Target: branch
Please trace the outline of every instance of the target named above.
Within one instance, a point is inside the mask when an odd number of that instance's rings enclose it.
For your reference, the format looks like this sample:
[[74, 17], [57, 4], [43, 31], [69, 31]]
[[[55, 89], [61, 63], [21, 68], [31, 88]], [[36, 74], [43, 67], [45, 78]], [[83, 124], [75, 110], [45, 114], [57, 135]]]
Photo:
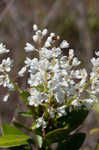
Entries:
[[72, 0], [71, 5], [72, 3], [71, 7], [73, 7], [70, 9], [74, 10], [69, 12], [72, 13], [73, 18], [78, 28], [79, 33], [80, 37], [80, 42], [83, 48], [83, 51], [80, 53], [82, 53], [82, 57], [84, 62], [85, 67], [90, 71], [91, 67], [91, 65], [89, 61], [92, 58], [93, 54], [92, 47], [93, 47], [91, 38], [88, 28], [88, 23], [87, 14], [84, 7], [84, 2], [81, 0]]
[[43, 27], [45, 27], [51, 22], [55, 22], [56, 19], [60, 13], [59, 9], [60, 11], [62, 8], [63, 0], [56, 0], [52, 7], [44, 19], [43, 23], [42, 24]]
[[3, 0], [5, 4], [7, 4], [3, 12], [1, 13], [0, 18], [0, 23], [2, 21], [5, 16], [12, 5], [14, 1], [15, 0], [10, 0], [10, 3], [9, 1], [7, 2], [4, 0]]

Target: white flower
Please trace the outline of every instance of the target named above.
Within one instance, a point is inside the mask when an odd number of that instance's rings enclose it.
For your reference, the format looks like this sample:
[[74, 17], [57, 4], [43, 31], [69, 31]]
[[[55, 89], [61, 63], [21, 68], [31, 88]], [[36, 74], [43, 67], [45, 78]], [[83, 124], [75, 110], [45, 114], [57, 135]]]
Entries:
[[72, 63], [73, 66], [77, 66], [81, 63], [76, 56], [75, 58], [74, 56]]
[[98, 57], [99, 55], [99, 51], [96, 51], [95, 53]]
[[33, 26], [33, 30], [36, 31], [38, 30], [38, 27], [35, 23]]
[[45, 58], [49, 59], [52, 58], [53, 51], [52, 53], [52, 51], [47, 49], [48, 48], [43, 47], [40, 52], [41, 55], [43, 59]]
[[25, 72], [26, 72], [26, 66], [22, 68], [18, 73], [19, 76], [23, 77]]
[[25, 52], [30, 52], [35, 50], [34, 46], [29, 43], [26, 43], [26, 47], [24, 48], [25, 50]]
[[47, 29], [43, 29], [42, 34], [42, 36], [46, 36], [48, 31]]
[[40, 97], [40, 92], [39, 92], [34, 88], [32, 88], [28, 91], [30, 92], [30, 96], [28, 97], [29, 105], [37, 107], [41, 104]]
[[74, 99], [76, 100], [73, 100], [71, 104], [74, 106], [78, 106], [78, 99]]
[[84, 102], [85, 102], [85, 106], [89, 109], [90, 109], [94, 101], [93, 99], [89, 98], [90, 99], [85, 99]]
[[4, 85], [2, 86], [7, 87], [10, 81], [9, 82], [9, 78], [8, 75], [0, 75], [0, 85]]
[[56, 111], [53, 107], [49, 107], [48, 110], [48, 112], [51, 118], [54, 118], [55, 117], [55, 113]]
[[52, 37], [50, 35], [47, 39], [47, 42], [51, 43], [52, 41]]
[[54, 47], [53, 49], [52, 47], [53, 57], [58, 57], [61, 53], [61, 49], [59, 48]]
[[37, 101], [37, 97], [33, 95], [34, 96], [30, 96], [28, 97], [29, 105], [32, 106], [38, 107], [40, 103], [41, 102]]
[[3, 99], [3, 102], [7, 102], [8, 99], [10, 95], [9, 94], [9, 93], [5, 95]]
[[11, 71], [12, 63], [13, 65], [13, 60], [12, 60], [8, 57], [7, 59], [3, 59], [1, 64], [0, 65], [0, 72], [6, 72], [4, 71], [9, 72]]
[[37, 122], [36, 126], [38, 129], [41, 125], [43, 128], [46, 128], [46, 123], [43, 118], [44, 117], [41, 117], [37, 119], [36, 122]]
[[11, 50], [6, 49], [6, 48], [5, 44], [4, 46], [2, 42], [0, 45], [0, 54], [7, 53]]
[[57, 102], [61, 104], [64, 103], [65, 99], [65, 94], [66, 94], [64, 90], [58, 86], [56, 86], [53, 91], [53, 93], [55, 97]]
[[25, 63], [27, 67], [31, 66], [32, 62], [32, 59], [31, 59], [27, 57], [26, 56], [26, 60], [23, 62]]
[[67, 113], [65, 109], [66, 109], [66, 105], [64, 105], [62, 106], [57, 108], [57, 112], [60, 118], [62, 116], [67, 115]]
[[91, 63], [94, 64], [92, 65], [96, 67], [99, 66], [99, 58], [94, 58], [94, 57], [91, 59]]
[[38, 35], [34, 35], [33, 38], [33, 40], [35, 43], [38, 42], [39, 36]]
[[42, 36], [42, 34], [41, 30], [38, 30], [36, 33], [37, 36], [38, 34], [38, 37]]
[[69, 47], [69, 43], [65, 40], [64, 39], [60, 45], [60, 48], [68, 48]]
[[35, 73], [37, 74], [32, 74], [31, 72], [30, 77], [28, 80], [28, 84], [31, 86], [29, 87], [38, 86], [39, 84], [43, 84], [41, 83], [45, 81], [45, 72], [43, 71], [39, 72]]
[[55, 33], [50, 33], [50, 37], [53, 38], [55, 35]]
[[45, 47], [48, 48], [51, 46], [50, 42], [48, 41], [45, 42]]
[[72, 63], [73, 66], [77, 66], [80, 65], [81, 62], [79, 61], [77, 57], [74, 57]]
[[73, 49], [69, 49], [69, 59], [72, 59], [74, 56], [74, 50]]
[[37, 58], [32, 59], [32, 63], [31, 61], [29, 72], [34, 74], [38, 71], [39, 67], [39, 63]]

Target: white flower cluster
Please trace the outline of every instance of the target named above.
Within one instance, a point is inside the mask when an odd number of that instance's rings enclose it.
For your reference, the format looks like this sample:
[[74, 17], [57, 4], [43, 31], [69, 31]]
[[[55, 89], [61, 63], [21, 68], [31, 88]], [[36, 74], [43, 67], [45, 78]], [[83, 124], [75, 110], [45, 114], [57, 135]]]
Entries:
[[[44, 36], [46, 36], [48, 32], [47, 29], [42, 30], [44, 31], [39, 30], [37, 25], [33, 25], [33, 29], [35, 33], [33, 36], [33, 41], [37, 43], [38, 45], [38, 49], [37, 49], [32, 45], [28, 43], [26, 44], [25, 51], [28, 52], [33, 51], [37, 51], [39, 54], [39, 58], [35, 58], [31, 59], [27, 57], [25, 61], [25, 66], [19, 71], [18, 75], [20, 76], [24, 76], [24, 74], [27, 70], [29, 74], [28, 83], [30, 87], [29, 90], [30, 96], [28, 97], [28, 101], [29, 105], [36, 107], [40, 105], [46, 105], [47, 107], [47, 112], [51, 118], [54, 118], [56, 115], [60, 117], [61, 116], [66, 115], [66, 107], [69, 106], [71, 110], [71, 106], [75, 106], [79, 107], [83, 105], [84, 105], [89, 108], [93, 103], [97, 101], [97, 97], [96, 97], [95, 93], [99, 92], [99, 58], [92, 58], [93, 70], [90, 75], [90, 80], [86, 70], [87, 69], [79, 69], [80, 62], [77, 57], [74, 56], [74, 50], [69, 48], [69, 44], [67, 41], [63, 40], [60, 44], [61, 45], [56, 46], [57, 44], [55, 43], [59, 43], [60, 37], [58, 36], [54, 33], [50, 33], [42, 47], [41, 45]], [[37, 121], [40, 126], [45, 126], [45, 124], [44, 117], [39, 117]], [[62, 49], [67, 48], [68, 47], [69, 51], [69, 52], [68, 56], [63, 56], [62, 53]], [[99, 52], [96, 52], [96, 55], [99, 56]], [[88, 95], [86, 96], [81, 96], [83, 95]], [[56, 105], [51, 105], [52, 103]]]
[[99, 94], [99, 51], [97, 52], [96, 53], [97, 58], [93, 57], [91, 60], [91, 62], [93, 66], [92, 73], [91, 71], [90, 77], [92, 81], [91, 84], [91, 90], [93, 91], [90, 91], [94, 94]]
[[0, 54], [2, 54], [10, 52], [10, 50], [6, 49], [6, 46], [2, 44], [4, 43], [0, 43]]
[[[10, 72], [13, 64], [13, 60], [9, 59], [11, 58], [9, 56], [7, 59], [3, 59], [0, 65], [0, 85], [3, 85], [1, 86], [6, 87], [10, 90], [12, 90], [14, 88], [12, 83], [10, 81], [8, 73]], [[8, 53], [9, 51], [10, 50], [6, 49], [6, 46], [1, 43], [0, 46], [0, 54]], [[4, 101], [6, 102], [9, 96], [9, 94], [8, 94], [4, 97]]]
[[[27, 99], [27, 103], [32, 107], [39, 109], [39, 107], [41, 107], [43, 112], [38, 117], [36, 120], [36, 126], [38, 129], [41, 125], [45, 129], [47, 125], [46, 116], [46, 113], [48, 117], [52, 119], [57, 116], [57, 118], [62, 116], [67, 115], [67, 109], [68, 107], [70, 112], [73, 108], [85, 106], [89, 109], [92, 105], [93, 103], [98, 101], [99, 91], [99, 51], [96, 52], [96, 59], [95, 57], [91, 59], [91, 62], [93, 66], [92, 72], [89, 75], [86, 70], [86, 69], [80, 67], [81, 62], [79, 61], [77, 57], [74, 56], [74, 50], [69, 48], [69, 43], [65, 40], [64, 40], [60, 42], [60, 37], [54, 33], [50, 33], [48, 37], [47, 38], [48, 33], [48, 29], [39, 30], [37, 25], [33, 25], [33, 28], [34, 34], [32, 38], [34, 40], [32, 41], [36, 43], [36, 46], [33, 45], [29, 43], [26, 43], [25, 49], [24, 47], [25, 52], [32, 52], [36, 51], [39, 55], [39, 58], [33, 58], [31, 59], [27, 57], [26, 58], [25, 62], [24, 60], [24, 65], [18, 73], [19, 77], [24, 77], [25, 72], [28, 72], [29, 77], [27, 80], [28, 87], [28, 91], [30, 95]], [[7, 87], [10, 90], [14, 88], [13, 81], [12, 83], [8, 73], [10, 72], [12, 67], [13, 61], [8, 57], [7, 59], [3, 59], [0, 65], [0, 85], [3, 85], [3, 87]], [[1, 43], [0, 46], [0, 54], [6, 53], [10, 51]], [[68, 50], [68, 56], [63, 56], [62, 54], [62, 50], [64, 49]], [[7, 94], [4, 98], [5, 103], [9, 97], [9, 94]]]

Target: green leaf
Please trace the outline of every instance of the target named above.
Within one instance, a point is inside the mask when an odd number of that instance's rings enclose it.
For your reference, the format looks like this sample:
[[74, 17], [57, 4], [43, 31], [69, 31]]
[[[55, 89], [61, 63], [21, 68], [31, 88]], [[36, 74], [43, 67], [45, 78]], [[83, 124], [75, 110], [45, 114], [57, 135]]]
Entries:
[[25, 135], [22, 131], [10, 125], [6, 124], [2, 124], [2, 132], [3, 136], [10, 135]]
[[76, 133], [78, 134], [74, 134], [70, 136], [67, 140], [63, 140], [65, 141], [59, 143], [56, 149], [57, 150], [78, 150], [81, 146], [83, 143], [85, 139], [85, 134], [83, 133]]
[[32, 129], [25, 126], [19, 122], [15, 120], [14, 119], [13, 123], [16, 127], [21, 128], [23, 128], [27, 130], [28, 131], [32, 132]]
[[43, 138], [44, 142], [43, 140], [43, 146], [46, 142], [48, 145], [59, 141], [67, 138], [68, 136], [68, 127], [66, 128], [62, 128], [56, 129], [47, 133], [45, 137]]
[[28, 141], [27, 139], [28, 145], [24, 145], [13, 147], [10, 148], [10, 150], [32, 150], [32, 144], [34, 144], [34, 141], [31, 139], [29, 139]]
[[53, 143], [67, 139], [70, 133], [74, 130], [79, 127], [80, 123], [81, 125], [82, 123], [85, 119], [88, 114], [88, 110], [87, 109], [83, 107], [84, 108], [74, 110], [66, 116], [62, 117], [57, 120], [56, 119], [56, 124], [58, 121], [57, 129], [55, 129], [51, 131], [50, 131], [45, 135], [44, 139], [44, 143], [48, 143], [49, 144]]
[[3, 148], [7, 148], [17, 146], [24, 145], [28, 144], [27, 140], [31, 137], [30, 136], [22, 135], [4, 135], [6, 136], [1, 136], [0, 139], [0, 147]]
[[88, 114], [88, 110], [84, 107], [81, 108], [77, 110], [77, 109], [72, 111], [67, 120], [67, 122], [69, 125], [69, 127], [71, 131], [75, 129], [80, 125], [81, 125], [83, 121], [84, 121]]
[[7, 147], [12, 147], [17, 146], [24, 145], [28, 144], [27, 140], [31, 138], [31, 137], [24, 134], [23, 132], [16, 128], [10, 125], [6, 124], [2, 124], [2, 132], [3, 136], [0, 137], [0, 147], [4, 148]]
[[25, 117], [32, 117], [32, 112], [30, 111], [25, 112], [21, 111], [17, 111], [19, 112], [15, 112], [18, 114]]
[[78, 109], [77, 108], [72, 110], [73, 111], [69, 113], [68, 116], [64, 116], [62, 117], [57, 120], [58, 124], [58, 127], [64, 127], [68, 125], [68, 130], [71, 131], [77, 128], [77, 126], [78, 128], [80, 124], [81, 125], [83, 121], [84, 121], [88, 114], [88, 110], [84, 107], [82, 107]]

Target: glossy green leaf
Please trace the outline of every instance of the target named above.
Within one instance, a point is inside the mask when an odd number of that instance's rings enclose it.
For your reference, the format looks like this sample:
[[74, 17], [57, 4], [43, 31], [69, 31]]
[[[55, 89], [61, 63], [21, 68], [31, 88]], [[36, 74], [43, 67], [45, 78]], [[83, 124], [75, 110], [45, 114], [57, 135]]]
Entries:
[[63, 141], [59, 143], [56, 149], [57, 150], [78, 150], [81, 146], [83, 143], [85, 139], [85, 134], [83, 133], [79, 133], [71, 135], [68, 139]]
[[[77, 110], [77, 109], [72, 111], [71, 113], [68, 114], [70, 115], [62, 117], [57, 120], [58, 124], [57, 129], [55, 129], [51, 131], [48, 132], [44, 138], [44, 143], [48, 142], [47, 143], [49, 144], [64, 140], [65, 139], [67, 139], [70, 133], [74, 130], [80, 126], [85, 119], [88, 114], [88, 110], [86, 108], [82, 107], [82, 108]], [[61, 128], [62, 127], [64, 128]]]
[[32, 112], [29, 111], [25, 112], [21, 111], [17, 111], [19, 112], [15, 112], [18, 114], [25, 117], [32, 117]]
[[29, 139], [28, 141], [27, 139], [28, 145], [24, 145], [12, 147], [11, 146], [10, 150], [33, 150], [32, 145], [33, 143], [34, 145], [34, 141], [31, 139]]
[[80, 124], [81, 125], [83, 121], [84, 121], [88, 114], [88, 110], [84, 107], [77, 109], [73, 109], [72, 112], [69, 113], [68, 116], [64, 116], [60, 118], [57, 120], [58, 123], [58, 127], [64, 127], [68, 125], [69, 129], [68, 127], [68, 130], [71, 131], [77, 128], [77, 126], [78, 128]]
[[17, 146], [24, 145], [28, 144], [27, 140], [31, 137], [30, 136], [22, 135], [4, 135], [6, 136], [1, 136], [0, 139], [0, 146], [1, 148], [5, 148]]
[[10, 125], [6, 124], [2, 124], [2, 132], [3, 136], [10, 135], [25, 135], [22, 131]]

